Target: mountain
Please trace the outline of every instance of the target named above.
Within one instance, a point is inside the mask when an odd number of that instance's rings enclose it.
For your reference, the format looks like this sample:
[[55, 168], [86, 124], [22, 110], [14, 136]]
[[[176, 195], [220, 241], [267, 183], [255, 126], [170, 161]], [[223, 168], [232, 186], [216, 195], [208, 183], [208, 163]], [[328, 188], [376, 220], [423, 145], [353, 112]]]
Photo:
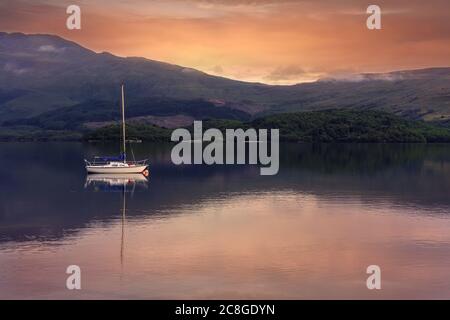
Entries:
[[97, 127], [118, 119], [119, 93], [120, 83], [126, 83], [127, 116], [140, 121], [164, 123], [168, 126], [181, 119], [187, 124], [194, 119], [217, 118], [247, 120], [275, 113], [332, 109], [380, 110], [391, 112], [409, 119], [422, 119], [428, 121], [448, 122], [450, 118], [450, 68], [437, 68], [377, 74], [364, 74], [345, 77], [324, 79], [311, 83], [288, 86], [272, 86], [264, 84], [242, 82], [214, 76], [192, 69], [137, 57], [122, 58], [108, 53], [97, 53], [72, 42], [53, 35], [28, 35], [20, 33], [0, 33], [0, 117], [0, 125], [4, 127], [29, 126], [57, 130], [63, 128], [80, 129], [92, 126]]
[[196, 70], [140, 58], [122, 58], [106, 53], [96, 53], [59, 37], [47, 35], [26, 35], [18, 33], [0, 33], [0, 67], [3, 71], [0, 75], [0, 118], [4, 120], [29, 118], [45, 112], [94, 101], [116, 102], [119, 97], [120, 84], [125, 82], [129, 108], [136, 101], [150, 101], [155, 98], [163, 99], [192, 100], [198, 99], [214, 101], [214, 105], [224, 106], [224, 100], [236, 104], [244, 97], [249, 96], [254, 101], [264, 101], [265, 85], [251, 84], [208, 75]]

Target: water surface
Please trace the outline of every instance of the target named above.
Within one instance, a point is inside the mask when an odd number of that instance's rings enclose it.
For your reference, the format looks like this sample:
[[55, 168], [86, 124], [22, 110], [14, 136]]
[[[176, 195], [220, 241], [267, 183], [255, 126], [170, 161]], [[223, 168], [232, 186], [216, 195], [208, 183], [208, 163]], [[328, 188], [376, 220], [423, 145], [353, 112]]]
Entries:
[[[94, 154], [115, 152], [116, 145], [86, 145], [75, 143], [2, 143], [0, 148], [0, 298], [39, 299], [57, 298], [68, 299], [92, 298], [181, 299], [234, 298], [287, 299], [336, 298], [349, 299], [450, 298], [450, 145], [301, 145], [281, 145], [281, 169], [277, 176], [260, 176], [258, 166], [175, 166], [170, 163], [170, 147], [144, 144], [134, 146], [136, 157], [151, 157], [149, 181], [136, 176], [114, 179], [85, 176], [83, 159]], [[80, 265], [82, 272], [82, 291], [68, 291], [65, 286], [67, 265]], [[374, 263], [382, 268], [382, 291], [369, 291], [366, 286], [366, 267]]]

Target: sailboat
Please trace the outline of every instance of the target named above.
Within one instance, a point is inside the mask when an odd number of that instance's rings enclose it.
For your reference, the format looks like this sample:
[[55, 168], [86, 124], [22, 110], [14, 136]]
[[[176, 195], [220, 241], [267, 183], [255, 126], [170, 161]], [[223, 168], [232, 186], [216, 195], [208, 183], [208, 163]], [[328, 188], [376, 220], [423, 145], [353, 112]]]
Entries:
[[103, 174], [124, 174], [141, 173], [148, 176], [148, 159], [137, 161], [128, 161], [126, 154], [126, 134], [125, 111], [124, 86], [122, 83], [121, 89], [122, 105], [121, 103], [122, 115], [122, 151], [120, 155], [115, 157], [107, 156], [97, 156], [91, 161], [85, 160], [85, 166], [88, 173]]

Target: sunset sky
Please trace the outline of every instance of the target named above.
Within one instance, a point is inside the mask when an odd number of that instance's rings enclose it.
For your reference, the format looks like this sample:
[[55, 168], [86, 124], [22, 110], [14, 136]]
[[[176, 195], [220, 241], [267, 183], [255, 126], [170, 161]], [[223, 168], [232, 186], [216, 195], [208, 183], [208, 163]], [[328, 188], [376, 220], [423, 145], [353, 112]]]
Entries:
[[[450, 0], [393, 0], [389, 1], [333, 0], [316, 1], [312, 0], [135, 0], [62, 1], [42, 0], [0, 0], [0, 31], [57, 34], [98, 52], [107, 51], [120, 56], [139, 56], [194, 68], [213, 74], [248, 81], [256, 81], [275, 84], [288, 84], [315, 80], [322, 77], [337, 76], [361, 72], [380, 72], [438, 66], [450, 66]], [[66, 30], [66, 7], [71, 4], [80, 5], [82, 12], [82, 30]], [[369, 4], [378, 4], [382, 10], [382, 30], [368, 30], [366, 26], [366, 9]]]

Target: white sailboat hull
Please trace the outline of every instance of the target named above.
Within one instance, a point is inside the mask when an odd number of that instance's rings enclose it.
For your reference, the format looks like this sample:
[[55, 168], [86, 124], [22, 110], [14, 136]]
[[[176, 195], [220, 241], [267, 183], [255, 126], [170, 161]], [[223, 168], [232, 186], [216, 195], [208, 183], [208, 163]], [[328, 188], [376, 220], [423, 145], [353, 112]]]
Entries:
[[137, 173], [141, 173], [147, 169], [147, 165], [132, 165], [125, 167], [98, 166], [94, 165], [93, 165], [91, 166], [86, 166], [86, 169], [88, 173], [102, 174], [124, 174]]
[[131, 181], [136, 182], [146, 182], [149, 180], [141, 173], [127, 173], [123, 174], [91, 174], [86, 176], [86, 181], [89, 182], [109, 182], [110, 184], [117, 183], [115, 182], [122, 184], [125, 182]]

